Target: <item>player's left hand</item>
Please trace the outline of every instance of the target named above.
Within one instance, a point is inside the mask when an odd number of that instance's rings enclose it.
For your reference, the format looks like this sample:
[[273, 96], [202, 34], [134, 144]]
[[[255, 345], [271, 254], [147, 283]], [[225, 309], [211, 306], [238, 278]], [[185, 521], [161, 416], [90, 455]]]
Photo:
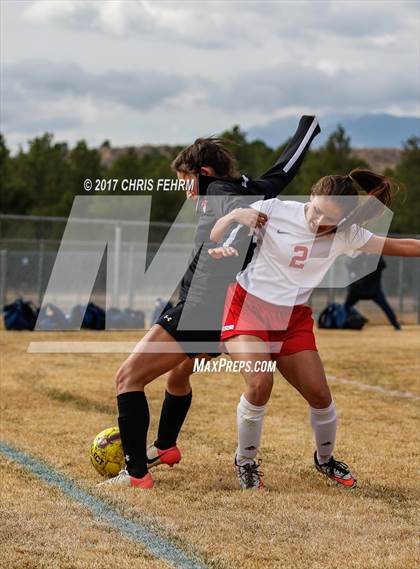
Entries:
[[215, 248], [211, 249], [208, 249], [208, 252], [211, 257], [217, 260], [226, 257], [239, 256], [238, 252], [234, 247], [228, 246], [226, 247], [222, 246], [220, 247]]

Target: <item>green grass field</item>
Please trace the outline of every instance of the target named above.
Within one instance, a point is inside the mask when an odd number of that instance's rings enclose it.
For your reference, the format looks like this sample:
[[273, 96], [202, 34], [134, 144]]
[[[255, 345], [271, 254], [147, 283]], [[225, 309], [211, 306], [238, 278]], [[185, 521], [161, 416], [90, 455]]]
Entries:
[[[148, 492], [131, 489], [98, 489], [96, 485], [101, 479], [89, 463], [89, 444], [98, 431], [116, 424], [113, 374], [124, 358], [124, 354], [28, 354], [27, 348], [30, 341], [135, 341], [139, 335], [131, 332], [19, 333], [2, 331], [1, 412], [1, 441], [28, 453], [109, 504], [128, 519], [141, 522], [209, 567], [223, 569], [285, 568], [310, 569], [414, 569], [419, 563], [416, 535], [419, 526], [418, 435], [418, 399], [400, 396], [394, 391], [405, 391], [420, 397], [419, 372], [419, 327], [408, 326], [399, 334], [387, 326], [367, 327], [361, 332], [341, 331], [318, 331], [318, 344], [328, 372], [337, 378], [331, 384], [340, 419], [336, 456], [350, 464], [360, 479], [360, 488], [351, 492], [331, 486], [312, 466], [313, 445], [306, 403], [278, 374], [264, 427], [261, 455], [268, 492], [244, 492], [239, 490], [232, 467], [235, 438], [236, 405], [243, 386], [240, 375], [196, 375], [193, 379], [193, 404], [179, 443], [184, 459], [173, 470], [162, 466], [152, 470], [156, 488]], [[121, 535], [118, 530], [91, 515], [84, 506], [39, 479], [12, 460], [0, 455], [2, 493], [0, 535], [3, 544], [0, 565], [3, 569], [168, 568], [172, 565], [151, 555], [142, 545]], [[147, 388], [152, 419], [150, 441], [155, 433], [164, 387], [163, 376]], [[368, 386], [340, 382], [342, 377]], [[369, 386], [381, 386], [385, 391], [370, 391]]]

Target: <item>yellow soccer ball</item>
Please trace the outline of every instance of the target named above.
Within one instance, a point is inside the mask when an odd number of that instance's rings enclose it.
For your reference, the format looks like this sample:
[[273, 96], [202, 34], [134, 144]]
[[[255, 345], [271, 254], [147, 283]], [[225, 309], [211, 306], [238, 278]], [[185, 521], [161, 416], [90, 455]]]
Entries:
[[92, 443], [90, 453], [90, 459], [93, 466], [102, 476], [109, 477], [113, 477], [117, 475], [121, 469], [125, 467], [124, 455], [119, 431], [118, 427], [112, 427], [104, 430], [95, 437]]

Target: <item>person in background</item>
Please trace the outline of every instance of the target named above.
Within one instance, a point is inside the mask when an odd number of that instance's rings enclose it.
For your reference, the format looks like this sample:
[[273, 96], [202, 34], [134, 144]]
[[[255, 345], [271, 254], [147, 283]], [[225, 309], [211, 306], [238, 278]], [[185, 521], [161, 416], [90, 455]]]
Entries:
[[[386, 298], [382, 286], [382, 273], [386, 266], [382, 254], [379, 258], [376, 270], [356, 281], [349, 286], [344, 306], [347, 312], [360, 300], [372, 300], [382, 309], [391, 324], [395, 330], [400, 331], [401, 327], [393, 310]], [[367, 263], [368, 254], [362, 253], [351, 261], [349, 268], [351, 275], [357, 274]]]

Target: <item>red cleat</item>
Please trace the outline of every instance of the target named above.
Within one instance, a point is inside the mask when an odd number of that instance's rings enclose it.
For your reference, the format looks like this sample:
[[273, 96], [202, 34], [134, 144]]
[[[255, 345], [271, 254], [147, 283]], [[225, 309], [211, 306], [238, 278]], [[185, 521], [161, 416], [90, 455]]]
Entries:
[[149, 469], [160, 464], [165, 464], [171, 467], [180, 462], [181, 458], [181, 454], [177, 446], [174, 446], [167, 449], [163, 450], [158, 449], [154, 444], [150, 444], [147, 450], [147, 464]]
[[347, 464], [337, 461], [332, 456], [326, 464], [319, 464], [317, 457], [317, 453], [315, 450], [314, 458], [314, 462], [316, 469], [335, 482], [337, 486], [351, 489], [357, 487], [357, 480], [351, 472]]

